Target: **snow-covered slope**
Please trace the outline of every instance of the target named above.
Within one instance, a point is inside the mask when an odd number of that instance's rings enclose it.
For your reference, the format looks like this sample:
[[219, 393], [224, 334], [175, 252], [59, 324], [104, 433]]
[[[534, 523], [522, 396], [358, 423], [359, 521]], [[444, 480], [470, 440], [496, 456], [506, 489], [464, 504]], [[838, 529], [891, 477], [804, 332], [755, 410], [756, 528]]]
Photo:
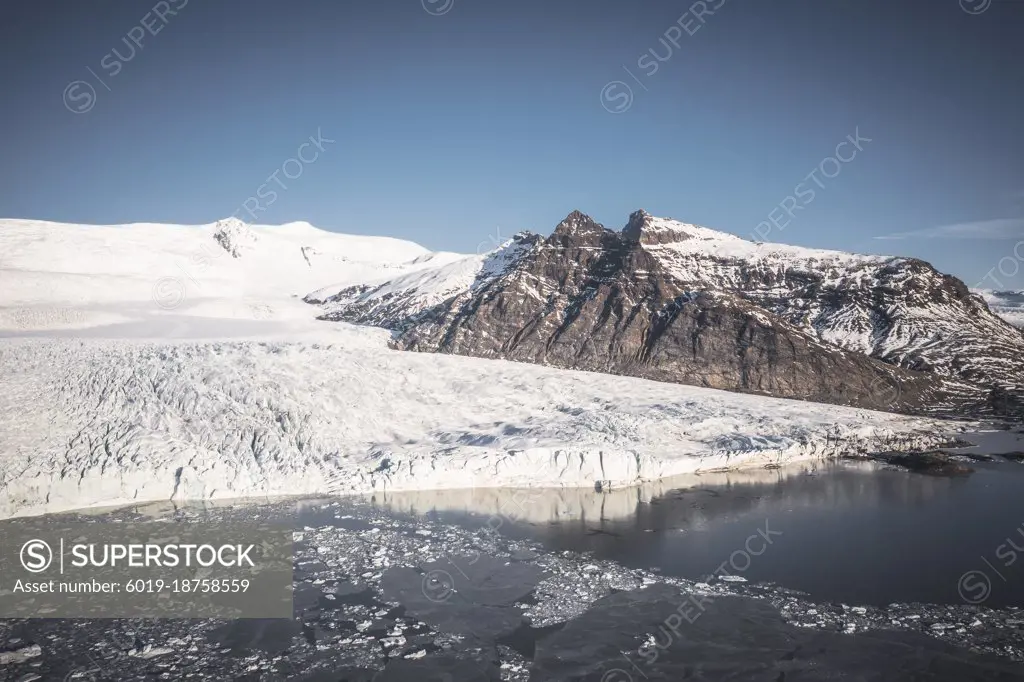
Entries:
[[1006, 291], [980, 290], [973, 291], [985, 300], [992, 312], [999, 316], [1012, 325], [1018, 328], [1024, 328], [1024, 291]]
[[156, 319], [166, 315], [265, 320], [313, 317], [296, 302], [311, 290], [331, 282], [351, 284], [414, 270], [450, 260], [450, 256], [433, 253], [414, 243], [390, 238], [344, 235], [318, 229], [304, 222], [277, 226], [248, 226], [234, 218], [209, 225], [193, 226], [142, 224], [111, 226], [87, 226], [23, 220], [0, 220], [0, 331], [80, 328]]
[[539, 237], [524, 233], [514, 237], [491, 252], [480, 255], [456, 257], [449, 263], [421, 269], [380, 283], [340, 287], [333, 285], [311, 293], [304, 298], [308, 303], [324, 305], [323, 318], [331, 320], [357, 315], [361, 323], [400, 329], [413, 323], [420, 314], [433, 308], [456, 296], [473, 292], [485, 286], [512, 266], [535, 245]]

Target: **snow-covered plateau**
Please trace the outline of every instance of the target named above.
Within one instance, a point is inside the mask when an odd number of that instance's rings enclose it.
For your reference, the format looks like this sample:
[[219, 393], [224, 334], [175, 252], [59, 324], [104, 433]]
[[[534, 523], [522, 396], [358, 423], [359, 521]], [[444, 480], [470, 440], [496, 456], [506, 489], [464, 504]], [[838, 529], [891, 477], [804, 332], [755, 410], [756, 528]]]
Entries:
[[485, 487], [616, 487], [704, 471], [760, 466], [871, 450], [928, 448], [944, 441], [950, 424], [929, 419], [498, 360], [390, 349], [386, 330], [315, 320], [323, 311], [300, 300], [316, 288], [380, 284], [401, 275], [456, 262], [459, 257], [398, 240], [333, 234], [305, 224], [252, 227], [231, 220], [207, 226], [138, 225], [101, 227], [9, 220], [0, 225], [0, 518], [152, 500], [219, 499], [303, 494]]

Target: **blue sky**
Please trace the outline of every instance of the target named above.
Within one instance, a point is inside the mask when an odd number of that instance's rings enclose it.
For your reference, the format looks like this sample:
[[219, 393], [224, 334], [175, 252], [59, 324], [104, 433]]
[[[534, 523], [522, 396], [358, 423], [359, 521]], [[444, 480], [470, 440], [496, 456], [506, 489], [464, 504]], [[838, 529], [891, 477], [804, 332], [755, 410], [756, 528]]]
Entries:
[[[205, 223], [233, 214], [264, 185], [258, 218], [273, 224], [302, 219], [331, 230], [409, 238], [431, 248], [465, 251], [523, 229], [547, 232], [573, 208], [617, 229], [636, 208], [748, 236], [759, 228], [770, 241], [921, 257], [975, 286], [990, 272], [1001, 287], [1024, 287], [1024, 217], [1024, 3], [1007, 0], [814, 0], [677, 2], [401, 0], [364, 1], [169, 0], [165, 3], [107, 0], [101, 13], [93, 4], [36, 0], [0, 4], [2, 30], [0, 216], [92, 223], [153, 222]], [[306, 161], [281, 168], [317, 132], [329, 141], [301, 152]], [[839, 149], [849, 134], [871, 141]]]

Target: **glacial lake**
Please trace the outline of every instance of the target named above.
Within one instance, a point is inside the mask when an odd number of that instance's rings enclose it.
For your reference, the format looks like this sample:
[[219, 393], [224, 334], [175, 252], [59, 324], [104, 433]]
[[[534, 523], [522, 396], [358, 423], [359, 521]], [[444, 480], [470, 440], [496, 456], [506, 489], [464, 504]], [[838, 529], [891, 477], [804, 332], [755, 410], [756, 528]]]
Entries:
[[[469, 528], [489, 527], [511, 538], [535, 540], [551, 551], [593, 552], [593, 557], [688, 579], [730, 574], [753, 582], [768, 582], [804, 592], [817, 601], [884, 606], [891, 603], [980, 604], [991, 607], [1024, 606], [1024, 464], [1004, 461], [966, 463], [975, 471], [962, 476], [942, 476], [908, 472], [870, 462], [843, 461], [802, 464], [778, 469], [709, 474], [632, 489], [605, 491], [505, 491], [483, 490], [380, 494], [371, 501], [389, 511], [428, 517]], [[1021, 434], [991, 433], [994, 452], [1024, 449]]]

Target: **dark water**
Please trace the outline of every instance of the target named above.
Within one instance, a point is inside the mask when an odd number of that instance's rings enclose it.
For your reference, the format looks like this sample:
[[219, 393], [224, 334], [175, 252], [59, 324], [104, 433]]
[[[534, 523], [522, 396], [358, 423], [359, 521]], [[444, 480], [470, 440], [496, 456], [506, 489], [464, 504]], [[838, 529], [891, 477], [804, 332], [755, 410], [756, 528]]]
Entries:
[[[530, 680], [624, 682], [661, 679], [800, 680], [1024, 680], [1024, 620], [1016, 608], [996, 612], [962, 604], [1024, 605], [1024, 463], [979, 463], [969, 476], [937, 477], [851, 462], [707, 475], [624, 490], [515, 491], [486, 489], [378, 495], [368, 501], [350, 498], [179, 508], [160, 503], [106, 513], [110, 520], [284, 518], [303, 530], [294, 547], [294, 619], [225, 621], [0, 619], [0, 657], [0, 681], [168, 679], [329, 682]], [[724, 585], [677, 588], [599, 560], [695, 579], [716, 572], [805, 591], [810, 600], [755, 585], [729, 595]], [[962, 606], [895, 606], [878, 610], [829, 605], [829, 601], [868, 606], [914, 601]], [[588, 558], [560, 550], [591, 552]]]
[[534, 495], [523, 505], [491, 501], [468, 513], [464, 501], [452, 496], [452, 507], [436, 495], [393, 495], [379, 502], [392, 509], [437, 515], [441, 520], [468, 526], [488, 525], [511, 537], [537, 539], [549, 549], [587, 551], [633, 568], [657, 568], [664, 574], [696, 579], [718, 572], [804, 591], [817, 600], [881, 606], [900, 601], [945, 604], [981, 603], [993, 607], [1024, 605], [1024, 464], [1004, 463], [973, 463], [974, 473], [961, 477], [940, 477], [882, 468], [862, 463], [838, 463], [751, 473], [702, 476], [643, 500], [644, 494], [623, 490], [626, 500], [603, 505], [590, 499], [552, 501], [553, 492]]

